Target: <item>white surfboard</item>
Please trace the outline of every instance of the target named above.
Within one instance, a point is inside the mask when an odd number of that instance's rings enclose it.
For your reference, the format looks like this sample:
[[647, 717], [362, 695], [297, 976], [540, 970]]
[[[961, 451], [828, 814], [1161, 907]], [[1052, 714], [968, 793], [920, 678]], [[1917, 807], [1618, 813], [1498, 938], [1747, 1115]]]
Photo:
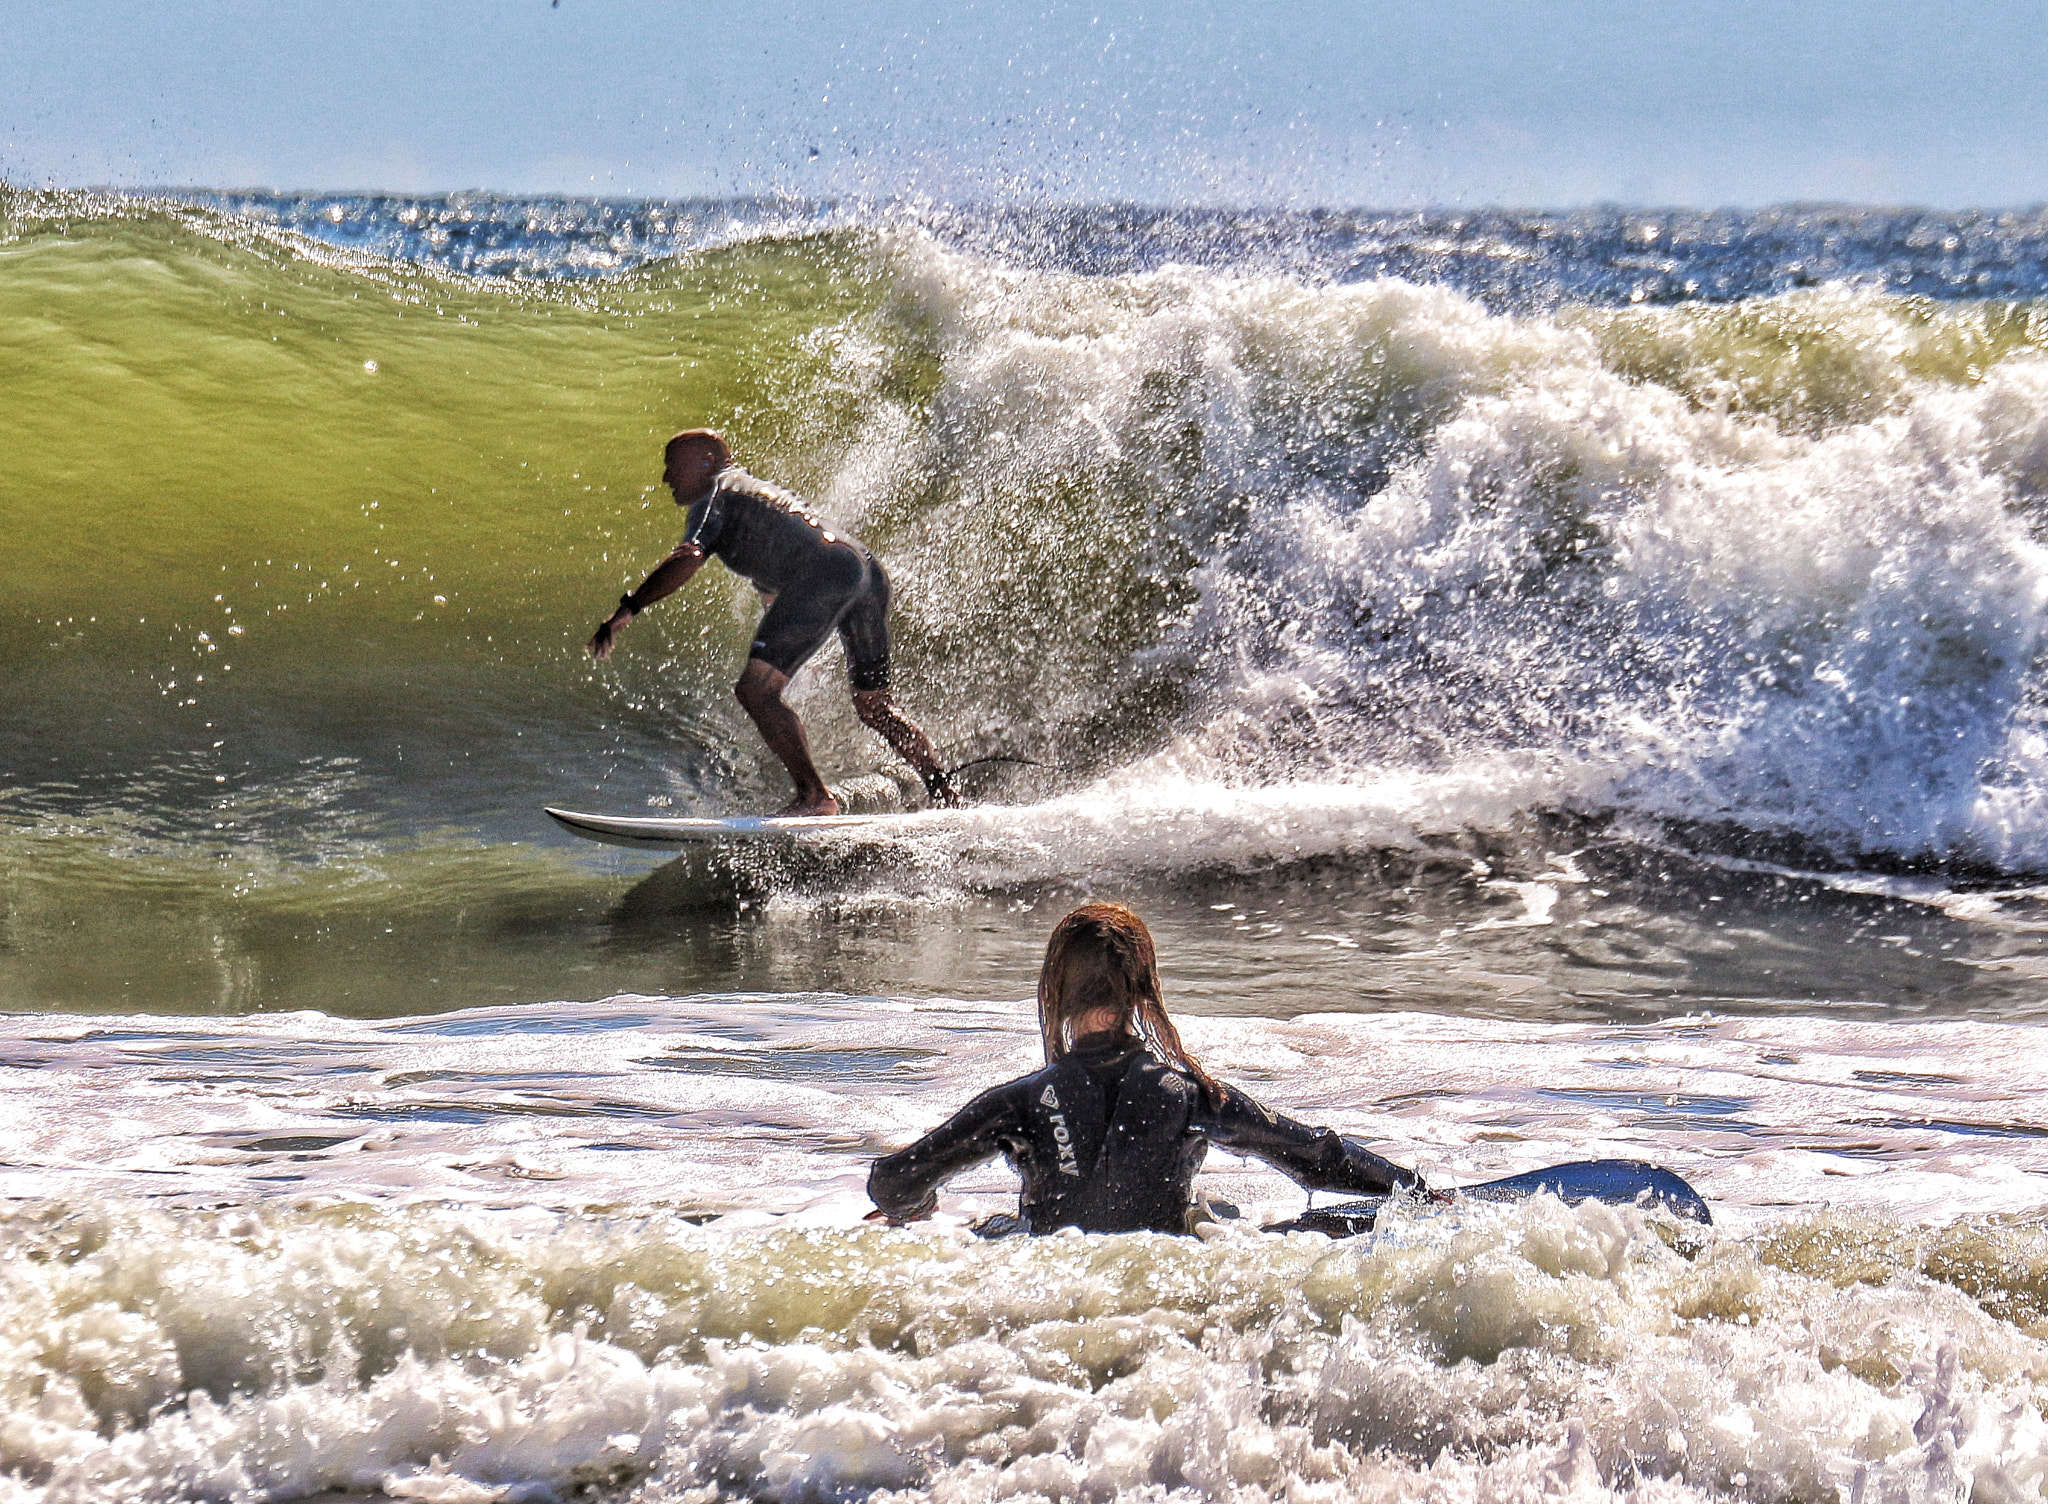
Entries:
[[693, 817], [643, 817], [594, 814], [547, 807], [544, 812], [569, 831], [597, 842], [646, 849], [676, 849], [702, 843], [780, 838], [790, 839], [864, 828], [879, 833], [922, 816], [906, 813], [848, 814], [802, 817], [746, 816], [723, 818]]

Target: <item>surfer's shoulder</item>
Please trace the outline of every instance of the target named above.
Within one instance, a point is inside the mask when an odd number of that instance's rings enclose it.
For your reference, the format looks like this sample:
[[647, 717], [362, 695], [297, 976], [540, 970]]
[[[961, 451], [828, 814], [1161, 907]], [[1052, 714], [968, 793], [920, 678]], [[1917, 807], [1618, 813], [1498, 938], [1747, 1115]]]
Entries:
[[1033, 1072], [1005, 1084], [1004, 1090], [1008, 1091], [1019, 1108], [1028, 1113], [1035, 1109], [1060, 1111], [1076, 1092], [1086, 1088], [1089, 1074], [1085, 1065], [1073, 1054], [1050, 1062]]
[[1020, 1100], [1034, 1099], [1044, 1087], [1052, 1086], [1072, 1073], [1072, 1068], [1066, 1060], [1047, 1062], [1035, 1071], [1006, 1083], [1006, 1087], [1015, 1092]]
[[784, 510], [805, 511], [805, 504], [795, 493], [751, 474], [735, 464], [721, 472], [714, 480], [714, 492], [728, 496], [741, 496], [764, 502]]
[[1241, 1089], [1226, 1081], [1214, 1080], [1214, 1094], [1205, 1090], [1190, 1074], [1173, 1067], [1169, 1067], [1189, 1101], [1194, 1117], [1206, 1128], [1249, 1127], [1260, 1130], [1269, 1130], [1279, 1124], [1290, 1121]]
[[791, 516], [831, 536], [828, 526], [803, 497], [790, 490], [752, 475], [734, 465], [721, 473], [715, 484], [716, 493], [724, 496], [745, 498], [768, 508]]

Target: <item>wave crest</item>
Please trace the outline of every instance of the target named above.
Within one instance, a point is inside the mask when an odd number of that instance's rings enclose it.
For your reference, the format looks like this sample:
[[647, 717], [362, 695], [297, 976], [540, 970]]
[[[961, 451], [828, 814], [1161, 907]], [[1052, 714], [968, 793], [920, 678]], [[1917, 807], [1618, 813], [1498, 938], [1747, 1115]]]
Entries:
[[1845, 857], [1956, 858], [2030, 867], [2048, 860], [2037, 665], [2048, 565], [2035, 531], [2048, 455], [2048, 366], [2034, 309], [1980, 304], [1947, 308], [1839, 288], [1725, 309], [1653, 309], [1509, 317], [1450, 290], [1386, 280], [1340, 286], [1176, 267], [1124, 278], [1088, 278], [989, 264], [904, 231], [878, 245], [895, 300], [874, 338], [894, 362], [926, 362], [924, 392], [876, 399], [829, 500], [866, 517], [903, 577], [921, 658], [954, 700], [988, 706], [981, 732], [1010, 744], [1031, 737], [1083, 770], [1163, 754], [1233, 782], [1362, 779], [1512, 751], [1552, 768], [1557, 802], [1795, 838]]

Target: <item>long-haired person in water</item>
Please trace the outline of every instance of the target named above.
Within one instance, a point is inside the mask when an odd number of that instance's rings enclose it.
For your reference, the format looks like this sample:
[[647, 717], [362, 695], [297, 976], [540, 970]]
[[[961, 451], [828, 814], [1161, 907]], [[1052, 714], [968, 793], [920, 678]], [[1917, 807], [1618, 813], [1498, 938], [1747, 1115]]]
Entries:
[[1308, 1188], [1372, 1195], [1425, 1189], [1417, 1176], [1327, 1128], [1312, 1128], [1270, 1111], [1239, 1090], [1210, 1076], [1186, 1050], [1162, 1002], [1154, 944], [1141, 918], [1124, 906], [1096, 902], [1067, 914], [1050, 937], [1037, 991], [1045, 1067], [985, 1092], [916, 1144], [875, 1163], [868, 1188], [880, 1216], [895, 1222], [915, 1220], [933, 1211], [940, 1182], [1001, 1152], [1023, 1176], [1022, 1213], [1025, 1230], [1039, 1234], [1070, 1226], [1093, 1232], [1184, 1232], [1188, 1229], [1192, 1180], [1211, 1144], [1263, 1159]]

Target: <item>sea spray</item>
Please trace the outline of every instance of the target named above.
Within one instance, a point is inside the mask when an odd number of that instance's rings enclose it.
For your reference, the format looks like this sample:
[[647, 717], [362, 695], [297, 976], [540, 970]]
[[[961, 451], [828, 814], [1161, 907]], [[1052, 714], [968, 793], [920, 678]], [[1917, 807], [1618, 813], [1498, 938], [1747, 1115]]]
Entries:
[[[399, 803], [490, 833], [509, 779], [542, 800], [566, 784], [702, 805], [773, 779], [724, 694], [752, 607], [709, 587], [652, 615], [617, 666], [576, 670], [583, 620], [674, 541], [647, 447], [683, 420], [723, 423], [756, 464], [798, 484], [880, 548], [901, 586], [896, 638], [904, 690], [953, 746], [1021, 752], [1074, 782], [1167, 750], [1260, 782], [1356, 781], [1510, 752], [1556, 774], [1530, 801], [1795, 839], [1840, 858], [1956, 856], [2010, 870], [2037, 860], [2033, 622], [2042, 588], [2032, 529], [2048, 468], [2039, 319], [2029, 305], [1919, 301], [1844, 285], [1736, 304], [1499, 310], [1447, 287], [1184, 264], [1105, 277], [992, 258], [890, 217], [792, 237], [784, 226], [603, 279], [506, 283], [319, 245], [307, 233], [214, 211], [84, 199], [16, 217], [7, 252], [36, 421], [7, 470], [27, 723], [90, 755], [44, 773], [28, 740], [8, 753], [36, 805], [121, 806], [124, 781], [161, 821], [232, 803], [222, 826], [287, 841], [312, 769], [364, 815]], [[829, 760], [872, 756], [824, 662], [802, 697]], [[84, 349], [121, 351], [113, 375], [78, 359]], [[570, 233], [528, 215], [528, 240]]]
[[[1390, 282], [1334, 287], [1170, 270], [1120, 282], [1024, 272], [998, 277], [921, 239], [901, 246], [899, 284], [946, 375], [896, 483], [943, 493], [905, 552], [918, 604], [974, 599], [976, 615], [928, 621], [957, 680], [1004, 683], [999, 702], [1086, 726], [1095, 755], [1165, 690], [1178, 769], [1196, 754], [1238, 779], [1349, 781], [1394, 769], [1439, 769], [1507, 749], [1598, 772], [1560, 780], [1547, 801], [1790, 835], [1841, 854], [1949, 855], [2023, 869], [2038, 859], [2015, 790], [2032, 787], [2037, 630], [2048, 579], [2031, 520], [2041, 507], [2048, 369], [2026, 321], [1993, 360], [1932, 379], [1902, 369], [1926, 345], [1925, 310], [1830, 291], [1783, 315], [1814, 343], [1885, 370], [1896, 394], [1864, 412], [1773, 374], [1770, 348], [1749, 357], [1784, 391], [1774, 406], [1752, 382], [1740, 404], [1610, 370], [1600, 343], [1563, 321], [1496, 316], [1451, 293]], [[1669, 309], [1672, 338], [1730, 316]], [[1010, 653], [990, 654], [976, 639], [1008, 623]], [[1726, 336], [1708, 358], [1742, 363]], [[1867, 401], [1872, 379], [1841, 380]]]

